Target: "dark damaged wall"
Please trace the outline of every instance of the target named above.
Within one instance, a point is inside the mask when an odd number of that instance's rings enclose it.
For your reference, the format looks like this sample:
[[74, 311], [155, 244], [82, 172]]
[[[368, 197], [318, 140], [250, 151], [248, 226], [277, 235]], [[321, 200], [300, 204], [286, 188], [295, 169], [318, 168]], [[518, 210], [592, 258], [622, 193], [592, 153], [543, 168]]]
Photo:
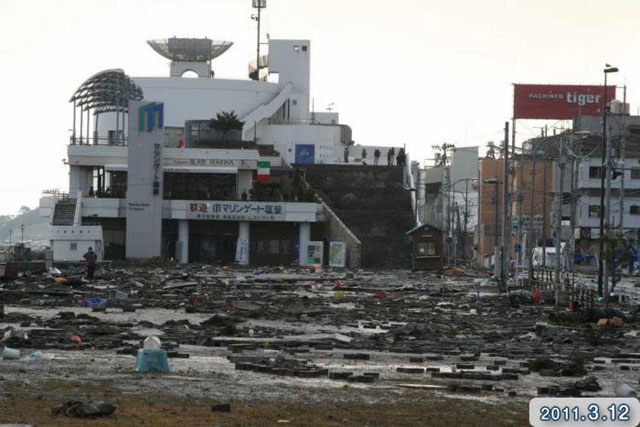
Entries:
[[318, 192], [340, 218], [362, 242], [362, 265], [366, 267], [411, 268], [411, 253], [410, 242], [405, 233], [414, 226], [410, 192], [403, 188], [403, 168], [399, 167], [352, 165], [304, 165], [306, 180], [312, 189]]

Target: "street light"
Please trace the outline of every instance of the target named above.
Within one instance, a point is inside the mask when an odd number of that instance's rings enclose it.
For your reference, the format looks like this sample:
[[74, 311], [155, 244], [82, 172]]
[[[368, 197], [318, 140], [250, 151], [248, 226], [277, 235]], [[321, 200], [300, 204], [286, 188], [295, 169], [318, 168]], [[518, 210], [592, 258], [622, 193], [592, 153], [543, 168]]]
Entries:
[[[466, 263], [467, 259], [467, 254], [468, 220], [469, 214], [468, 197], [468, 193], [469, 181], [478, 181], [478, 178], [463, 178], [455, 181], [451, 186], [454, 190], [455, 194], [455, 187], [457, 183], [461, 182], [465, 182], [465, 193], [464, 200], [465, 204], [464, 219], [464, 224], [463, 247], [463, 258]], [[454, 255], [454, 264], [456, 264], [456, 258]]]
[[24, 245], [24, 224], [21, 224], [21, 235], [22, 235], [21, 237], [23, 247]]
[[486, 184], [494, 185], [494, 228], [493, 232], [494, 242], [494, 276], [497, 276], [498, 260], [498, 254], [500, 261], [499, 288], [501, 291], [504, 283], [504, 255], [503, 257], [504, 248], [498, 249], [498, 188], [502, 181], [494, 177], [485, 179], [482, 181]]
[[[598, 275], [598, 292], [602, 297], [603, 291], [603, 285], [608, 288], [607, 282], [608, 277], [604, 277], [604, 275], [608, 276], [608, 264], [606, 270], [604, 270], [603, 256], [605, 252], [603, 235], [604, 229], [605, 205], [605, 175], [609, 174], [610, 168], [610, 149], [607, 143], [606, 125], [607, 115], [607, 78], [609, 73], [615, 73], [619, 71], [618, 68], [605, 63], [606, 68], [603, 70], [604, 78], [604, 82], [602, 106], [603, 123], [602, 138], [602, 160], [603, 168], [601, 174], [601, 187], [600, 210], [599, 239], [599, 252]], [[607, 175], [607, 180], [610, 184], [609, 178]], [[607, 293], [605, 289], [605, 295]]]

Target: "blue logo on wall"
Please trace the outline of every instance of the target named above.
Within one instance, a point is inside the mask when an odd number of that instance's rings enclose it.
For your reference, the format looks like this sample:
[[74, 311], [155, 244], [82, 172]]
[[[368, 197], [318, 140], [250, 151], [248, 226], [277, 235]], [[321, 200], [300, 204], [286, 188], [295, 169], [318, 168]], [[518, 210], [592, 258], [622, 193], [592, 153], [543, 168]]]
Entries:
[[155, 129], [153, 128], [164, 128], [164, 123], [163, 116], [164, 114], [163, 103], [155, 103], [151, 102], [138, 108], [138, 130], [141, 131], [145, 130], [145, 117], [146, 119], [146, 129], [149, 133]]
[[315, 146], [312, 144], [296, 144], [295, 151], [295, 164], [315, 164]]

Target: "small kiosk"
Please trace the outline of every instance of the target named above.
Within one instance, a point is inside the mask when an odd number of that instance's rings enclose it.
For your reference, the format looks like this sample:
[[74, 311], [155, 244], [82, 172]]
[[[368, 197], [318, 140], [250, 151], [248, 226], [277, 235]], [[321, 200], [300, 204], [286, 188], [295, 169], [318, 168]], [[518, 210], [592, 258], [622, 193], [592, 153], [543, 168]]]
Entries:
[[442, 255], [443, 237], [442, 230], [428, 224], [422, 224], [405, 233], [411, 238], [412, 254], [412, 270], [427, 270], [434, 271], [441, 270], [443, 266], [442, 261]]

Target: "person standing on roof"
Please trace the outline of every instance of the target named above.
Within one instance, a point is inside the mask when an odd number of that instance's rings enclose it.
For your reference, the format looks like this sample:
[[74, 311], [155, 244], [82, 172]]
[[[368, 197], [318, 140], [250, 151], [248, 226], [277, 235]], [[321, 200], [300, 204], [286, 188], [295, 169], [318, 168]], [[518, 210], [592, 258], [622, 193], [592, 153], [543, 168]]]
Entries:
[[94, 251], [93, 251], [92, 247], [89, 247], [88, 252], [84, 254], [83, 258], [87, 261], [87, 279], [92, 280], [94, 276], [95, 268], [97, 257]]

